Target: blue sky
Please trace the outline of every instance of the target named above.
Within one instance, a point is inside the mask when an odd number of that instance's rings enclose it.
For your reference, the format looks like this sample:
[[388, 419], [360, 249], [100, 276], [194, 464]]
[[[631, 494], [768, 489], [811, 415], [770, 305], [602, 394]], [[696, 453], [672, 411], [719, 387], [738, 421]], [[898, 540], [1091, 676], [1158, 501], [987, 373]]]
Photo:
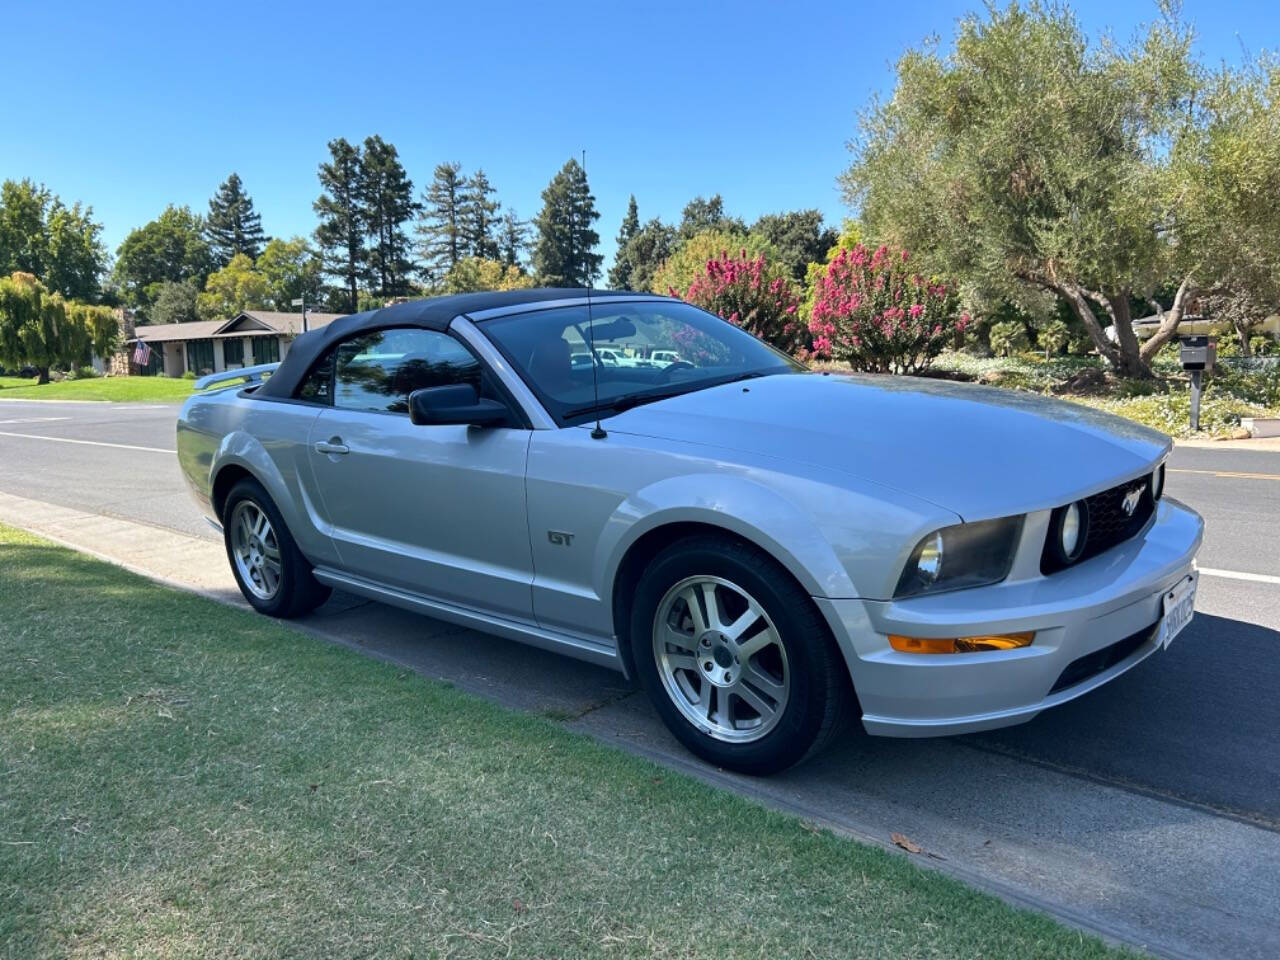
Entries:
[[[9, 2], [2, 16], [9, 36], [0, 70], [7, 109], [0, 130], [0, 179], [29, 177], [45, 183], [65, 200], [92, 204], [113, 253], [125, 234], [174, 202], [203, 212], [214, 189], [233, 169], [241, 175], [271, 235], [311, 234], [317, 166], [334, 136], [357, 141], [375, 132], [396, 145], [417, 188], [426, 184], [436, 163], [447, 160], [485, 169], [502, 202], [530, 218], [540, 206], [540, 191], [565, 160], [583, 150], [601, 218], [597, 225], [608, 264], [629, 193], [636, 193], [641, 216], [673, 220], [693, 195], [721, 192], [730, 211], [750, 220], [764, 212], [817, 206], [833, 224], [847, 214], [836, 186], [859, 110], [873, 93], [890, 89], [895, 58], [931, 32], [950, 37], [955, 19], [980, 5], [956, 0], [787, 4], [746, 0], [736, 3], [368, 3], [131, 3], [125, 12], [103, 3]], [[1186, 0], [1183, 10], [1198, 30], [1200, 51], [1209, 61], [1239, 61], [1242, 50], [1278, 46], [1280, 6], [1261, 0]], [[1126, 36], [1156, 12], [1149, 0], [1082, 0], [1074, 5], [1087, 29]]]

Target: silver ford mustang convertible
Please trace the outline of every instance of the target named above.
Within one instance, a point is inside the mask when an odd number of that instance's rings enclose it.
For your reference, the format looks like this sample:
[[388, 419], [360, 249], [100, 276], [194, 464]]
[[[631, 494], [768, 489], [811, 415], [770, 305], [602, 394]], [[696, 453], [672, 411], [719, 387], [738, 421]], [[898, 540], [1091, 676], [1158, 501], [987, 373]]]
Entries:
[[629, 293], [541, 290], [465, 295], [412, 302], [345, 317], [296, 339], [278, 369], [251, 368], [249, 385], [218, 385], [218, 373], [183, 407], [177, 427], [180, 464], [201, 506], [224, 533], [228, 559], [246, 600], [265, 615], [296, 618], [339, 589], [611, 667], [639, 680], [675, 737], [715, 765], [753, 773], [775, 772], [822, 748], [857, 719], [870, 734], [905, 737], [952, 734], [1018, 723], [1115, 678], [1169, 644], [1192, 616], [1202, 523], [1197, 513], [1162, 496], [1168, 438], [1127, 421], [1029, 394], [931, 380], [815, 374], [725, 321], [677, 300]]

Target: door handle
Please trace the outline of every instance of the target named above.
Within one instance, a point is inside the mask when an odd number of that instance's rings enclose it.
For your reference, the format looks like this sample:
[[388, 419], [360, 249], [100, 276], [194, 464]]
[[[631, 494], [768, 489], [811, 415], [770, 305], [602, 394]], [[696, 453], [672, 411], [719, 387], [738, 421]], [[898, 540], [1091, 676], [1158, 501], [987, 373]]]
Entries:
[[327, 441], [319, 441], [314, 444], [314, 448], [317, 453], [329, 455], [344, 455], [349, 453], [349, 447], [342, 442], [341, 438], [336, 436]]

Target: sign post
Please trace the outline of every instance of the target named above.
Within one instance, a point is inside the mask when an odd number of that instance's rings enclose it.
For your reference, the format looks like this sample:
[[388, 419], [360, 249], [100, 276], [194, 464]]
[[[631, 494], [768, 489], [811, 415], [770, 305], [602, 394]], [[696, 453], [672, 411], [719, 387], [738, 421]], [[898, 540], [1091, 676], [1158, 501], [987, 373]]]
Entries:
[[309, 328], [308, 325], [307, 312], [305, 300], [305, 296], [291, 300], [291, 305], [296, 306], [301, 306], [302, 310], [302, 332], [307, 332]]

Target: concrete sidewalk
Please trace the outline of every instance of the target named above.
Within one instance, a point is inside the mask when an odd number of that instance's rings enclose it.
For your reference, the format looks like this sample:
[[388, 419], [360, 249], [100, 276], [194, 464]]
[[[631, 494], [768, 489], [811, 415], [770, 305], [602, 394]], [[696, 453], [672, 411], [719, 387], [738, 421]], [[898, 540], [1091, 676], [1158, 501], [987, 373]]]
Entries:
[[222, 602], [248, 607], [234, 581], [222, 543], [185, 535], [167, 528], [93, 513], [0, 492], [0, 522], [34, 533], [52, 541], [109, 562], [170, 586], [192, 591]]

